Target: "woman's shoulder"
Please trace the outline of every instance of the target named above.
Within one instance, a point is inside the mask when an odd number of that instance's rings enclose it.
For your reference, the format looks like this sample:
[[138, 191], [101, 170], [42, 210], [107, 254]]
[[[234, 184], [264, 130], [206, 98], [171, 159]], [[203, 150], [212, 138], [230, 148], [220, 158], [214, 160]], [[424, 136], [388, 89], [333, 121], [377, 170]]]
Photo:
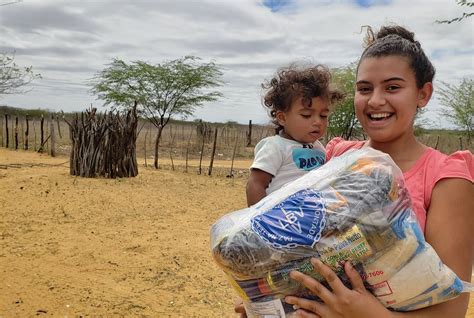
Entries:
[[449, 164], [450, 164], [454, 162], [460, 163], [463, 167], [464, 165], [473, 177], [474, 177], [474, 156], [470, 151], [466, 150], [462, 151], [458, 151], [453, 153], [447, 157], [445, 162]]
[[470, 151], [466, 150], [458, 151], [450, 154], [446, 154], [434, 149], [428, 148], [429, 154], [427, 157], [428, 161], [428, 169], [427, 170], [433, 174], [432, 178], [435, 183], [444, 178], [456, 177], [466, 179], [472, 182], [474, 181], [474, 156]]
[[326, 159], [328, 160], [333, 157], [339, 156], [347, 151], [351, 149], [359, 149], [363, 147], [365, 143], [365, 141], [358, 141], [346, 140], [340, 137], [335, 137], [326, 144]]

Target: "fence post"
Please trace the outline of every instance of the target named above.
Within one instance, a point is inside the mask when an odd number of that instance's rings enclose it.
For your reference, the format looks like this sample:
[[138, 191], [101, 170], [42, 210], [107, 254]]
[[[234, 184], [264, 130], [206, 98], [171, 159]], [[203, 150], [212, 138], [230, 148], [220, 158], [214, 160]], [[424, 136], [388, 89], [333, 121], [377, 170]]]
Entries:
[[201, 166], [202, 168], [202, 159], [204, 151], [205, 140], [205, 136], [203, 135], [202, 135], [202, 142], [200, 156], [199, 169], [199, 173], [200, 175], [202, 171]]
[[39, 150], [37, 151], [43, 153], [44, 139], [44, 117], [42, 113], [40, 121], [40, 145], [41, 145]]
[[16, 116], [15, 119], [14, 135], [15, 143], [15, 150], [19, 149], [18, 148], [18, 141], [19, 143], [18, 138], [18, 116]]
[[233, 149], [232, 159], [231, 163], [230, 174], [226, 177], [230, 177], [230, 178], [234, 177], [233, 172], [234, 161], [235, 159], [236, 151], [238, 143], [238, 135], [236, 135], [235, 143]]
[[252, 120], [249, 120], [247, 136], [247, 147], [250, 147], [251, 146], [252, 132]]
[[215, 129], [213, 145], [212, 151], [210, 164], [209, 169], [208, 175], [211, 176], [212, 172], [213, 165], [215, 153], [216, 148], [217, 136], [218, 132], [218, 128], [216, 127]]
[[19, 130], [21, 137], [22, 149], [24, 149], [25, 140], [24, 131], [23, 121], [22, 121], [20, 117], [20, 126]]
[[27, 114], [25, 118], [26, 122], [26, 126], [25, 137], [24, 149], [27, 150], [28, 150], [29, 144], [28, 140], [29, 132], [29, 119]]
[[5, 114], [5, 119], [6, 135], [6, 148], [9, 148], [9, 136], [8, 119], [9, 115], [7, 114]]
[[55, 149], [55, 137], [54, 120], [54, 116], [55, 115], [51, 114], [50, 129], [51, 142], [50, 153], [51, 157], [55, 157], [56, 156]]
[[60, 128], [59, 116], [57, 115], [56, 114], [56, 119], [58, 130], [58, 134], [60, 139], [62, 139], [62, 136]]
[[438, 134], [437, 138], [436, 143], [434, 147], [434, 149], [436, 149], [437, 151], [440, 137]]

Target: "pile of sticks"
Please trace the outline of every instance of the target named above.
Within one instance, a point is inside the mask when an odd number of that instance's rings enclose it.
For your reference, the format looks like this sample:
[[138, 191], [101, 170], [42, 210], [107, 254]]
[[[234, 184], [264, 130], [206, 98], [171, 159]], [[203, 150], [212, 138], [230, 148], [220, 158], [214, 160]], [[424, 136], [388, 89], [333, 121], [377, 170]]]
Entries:
[[78, 113], [71, 122], [67, 122], [70, 128], [70, 134], [72, 145], [70, 159], [70, 174], [83, 177], [103, 177], [107, 178], [128, 177], [135, 177], [138, 173], [138, 168], [136, 156], [137, 120], [136, 105], [124, 115], [111, 112], [103, 114], [97, 114], [95, 107], [88, 110], [79, 117]]

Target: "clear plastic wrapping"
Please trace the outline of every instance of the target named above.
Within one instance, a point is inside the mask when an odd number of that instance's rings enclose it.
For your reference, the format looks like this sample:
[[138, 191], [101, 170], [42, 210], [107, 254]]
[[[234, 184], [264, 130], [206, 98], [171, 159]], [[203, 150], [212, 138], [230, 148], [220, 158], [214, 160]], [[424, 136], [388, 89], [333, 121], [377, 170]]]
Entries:
[[249, 317], [291, 317], [294, 308], [283, 301], [284, 296], [293, 295], [319, 300], [299, 284], [288, 277], [291, 270], [301, 271], [326, 284], [323, 278], [313, 270], [309, 258], [316, 257], [332, 268], [346, 285], [351, 286], [343, 270], [344, 261], [351, 261], [364, 280], [367, 288], [388, 308], [401, 311], [415, 310], [451, 299], [466, 291], [472, 291], [472, 287], [463, 282], [447, 267], [443, 264], [434, 250], [425, 240], [412, 209], [409, 195], [404, 185], [402, 173], [389, 156], [371, 148], [364, 148], [360, 150], [352, 150], [270, 194], [254, 206], [227, 214], [217, 221], [211, 228], [211, 248], [214, 259], [227, 275], [232, 286], [243, 300]]

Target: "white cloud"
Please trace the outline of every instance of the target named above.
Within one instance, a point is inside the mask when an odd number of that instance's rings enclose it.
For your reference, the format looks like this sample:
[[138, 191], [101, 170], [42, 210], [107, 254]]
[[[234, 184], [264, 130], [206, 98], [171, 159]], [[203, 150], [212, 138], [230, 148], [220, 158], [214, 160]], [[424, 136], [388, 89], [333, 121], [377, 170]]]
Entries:
[[[392, 22], [407, 26], [414, 32], [437, 69], [436, 81], [456, 82], [463, 77], [474, 77], [473, 52], [473, 19], [453, 24], [436, 24], [435, 20], [446, 19], [460, 16], [465, 8], [457, 5], [454, 1], [434, 0], [410, 1], [406, 0], [360, 1], [340, 0], [336, 1], [308, 0], [288, 1], [281, 11], [273, 12], [256, 0], [235, 1], [225, 0], [125, 1], [121, 0], [81, 1], [25, 0], [19, 3], [0, 7], [0, 51], [16, 51], [15, 62], [23, 66], [32, 65], [44, 78], [32, 86], [33, 90], [26, 95], [9, 95], [1, 99], [0, 103], [18, 107], [33, 108], [41, 107], [64, 111], [83, 110], [91, 104], [98, 105], [102, 103], [88, 93], [87, 81], [115, 57], [128, 61], [141, 60], [156, 63], [190, 54], [200, 56], [205, 61], [213, 60], [223, 67], [225, 86], [221, 88], [225, 98], [196, 111], [196, 117], [211, 121], [232, 120], [245, 123], [249, 120], [261, 123], [269, 121], [261, 103], [261, 83], [275, 72], [277, 68], [295, 60], [308, 59], [334, 67], [346, 65], [356, 60], [362, 51], [360, 27], [364, 25], [378, 26]], [[425, 115], [438, 125], [438, 114], [434, 111], [427, 111]], [[434, 97], [429, 108], [435, 110], [440, 107]]]

